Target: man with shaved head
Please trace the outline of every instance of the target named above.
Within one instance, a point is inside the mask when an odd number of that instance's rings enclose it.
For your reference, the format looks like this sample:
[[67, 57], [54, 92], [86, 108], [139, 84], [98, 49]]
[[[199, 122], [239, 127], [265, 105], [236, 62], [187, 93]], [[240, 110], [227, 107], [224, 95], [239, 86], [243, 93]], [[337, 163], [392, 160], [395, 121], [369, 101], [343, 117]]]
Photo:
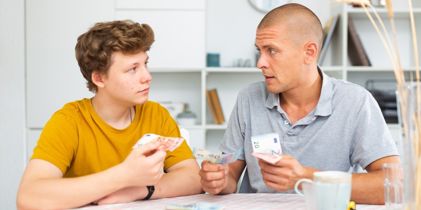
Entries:
[[[322, 27], [319, 19], [311, 10], [301, 4], [286, 4], [271, 11], [265, 16], [257, 27], [255, 44], [260, 54], [257, 66], [261, 70], [265, 80], [250, 85], [240, 92], [235, 106], [230, 118], [221, 148], [222, 152], [240, 154], [236, 161], [227, 165], [213, 164], [204, 160], [200, 173], [203, 190], [211, 194], [226, 194], [236, 192], [238, 180], [245, 169], [244, 177], [239, 191], [243, 193], [292, 192], [296, 181], [302, 178], [313, 179], [313, 172], [330, 170], [347, 171], [361, 166], [367, 173], [352, 174], [352, 199], [359, 203], [379, 204], [384, 203], [382, 164], [386, 163], [399, 162], [397, 149], [376, 101], [365, 89], [354, 84], [329, 77], [318, 67], [317, 60], [322, 44]], [[283, 155], [282, 159], [273, 164], [258, 159], [252, 155], [251, 137], [274, 132], [279, 134]]]

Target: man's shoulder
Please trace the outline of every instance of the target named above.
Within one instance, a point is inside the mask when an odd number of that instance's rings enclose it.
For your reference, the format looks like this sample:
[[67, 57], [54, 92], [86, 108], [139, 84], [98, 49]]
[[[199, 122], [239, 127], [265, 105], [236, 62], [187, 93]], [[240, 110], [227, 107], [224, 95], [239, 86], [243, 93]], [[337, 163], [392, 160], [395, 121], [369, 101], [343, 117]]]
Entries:
[[265, 83], [263, 81], [259, 81], [259, 82], [252, 83], [247, 86], [243, 88], [239, 91], [239, 97], [252, 97], [265, 96], [267, 95], [267, 91]]
[[351, 82], [333, 78], [330, 78], [334, 92], [335, 96], [345, 96], [348, 98], [363, 98], [367, 97], [370, 93], [363, 87], [357, 84]]

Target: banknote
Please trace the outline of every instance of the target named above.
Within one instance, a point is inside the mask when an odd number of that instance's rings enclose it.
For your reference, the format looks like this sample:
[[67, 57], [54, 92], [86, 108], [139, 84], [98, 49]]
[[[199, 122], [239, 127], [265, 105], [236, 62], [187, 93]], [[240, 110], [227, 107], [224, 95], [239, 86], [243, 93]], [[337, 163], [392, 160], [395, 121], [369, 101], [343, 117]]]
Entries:
[[269, 134], [265, 134], [256, 136], [252, 136], [251, 139], [253, 148], [253, 152], [257, 153], [261, 153], [277, 155], [281, 155], [283, 153], [282, 152], [279, 135], [276, 133], [267, 133]]
[[276, 164], [281, 158], [282, 160], [282, 156], [280, 155], [275, 155], [264, 153], [257, 153], [253, 152], [252, 155], [255, 156], [255, 157], [265, 161], [272, 164]]
[[164, 150], [167, 151], [173, 151], [178, 147], [180, 146], [184, 139], [183, 138], [171, 137], [166, 137], [155, 134], [148, 133], [141, 137], [141, 138], [133, 147], [133, 148], [137, 148], [141, 147], [141, 146], [155, 141], [159, 142], [162, 147], [163, 145]]
[[253, 148], [253, 152], [252, 155], [256, 157], [272, 164], [274, 164], [279, 161], [282, 157], [282, 149], [281, 147], [279, 135], [276, 133], [267, 133], [269, 134], [265, 134], [256, 136], [252, 136], [251, 139]]
[[206, 160], [212, 163], [219, 164], [228, 164], [234, 162], [238, 158], [236, 154], [232, 153], [226, 153], [226, 154], [221, 152], [217, 153], [212, 153], [204, 149], [196, 149], [194, 153], [196, 158], [202, 160]]
[[182, 205], [178, 204], [168, 205], [164, 208], [167, 210], [221, 210], [225, 209], [221, 205], [212, 203], [204, 202], [198, 202], [198, 203]]

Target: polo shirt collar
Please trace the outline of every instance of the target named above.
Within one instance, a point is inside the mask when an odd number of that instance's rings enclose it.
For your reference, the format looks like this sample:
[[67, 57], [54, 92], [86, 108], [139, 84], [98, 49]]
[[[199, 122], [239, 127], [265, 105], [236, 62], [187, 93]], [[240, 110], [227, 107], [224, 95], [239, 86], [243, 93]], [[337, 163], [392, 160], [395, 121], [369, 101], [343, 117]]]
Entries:
[[[322, 79], [322, 88], [320, 97], [314, 113], [315, 116], [327, 116], [331, 115], [332, 111], [333, 86], [331, 79], [331, 78], [321, 71], [319, 67], [318, 68], [319, 74], [321, 75]], [[272, 109], [279, 106], [279, 94], [276, 94], [268, 92], [268, 95], [265, 102], [265, 106], [270, 109]]]

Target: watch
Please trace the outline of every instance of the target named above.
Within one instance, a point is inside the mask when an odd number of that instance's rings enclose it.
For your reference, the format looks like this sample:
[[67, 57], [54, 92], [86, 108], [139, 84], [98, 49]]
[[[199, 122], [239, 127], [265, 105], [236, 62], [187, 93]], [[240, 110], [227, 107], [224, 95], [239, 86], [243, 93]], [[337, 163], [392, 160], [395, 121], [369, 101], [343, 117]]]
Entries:
[[152, 196], [155, 190], [155, 188], [152, 184], [151, 186], [146, 186], [147, 190], [148, 190], [148, 194], [146, 196], [143, 200], [149, 200]]

